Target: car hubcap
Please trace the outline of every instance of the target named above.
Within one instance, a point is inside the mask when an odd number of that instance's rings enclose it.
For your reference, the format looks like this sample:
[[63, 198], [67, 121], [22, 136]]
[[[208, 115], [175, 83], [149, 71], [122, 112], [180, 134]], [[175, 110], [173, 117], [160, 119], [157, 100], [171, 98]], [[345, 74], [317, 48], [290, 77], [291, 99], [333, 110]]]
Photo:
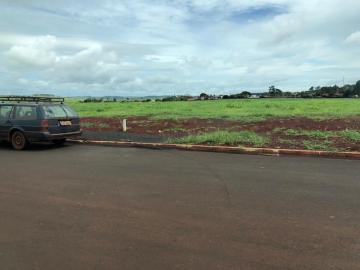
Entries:
[[21, 144], [22, 146], [23, 141], [21, 136], [16, 136], [15, 141], [16, 144], [20, 146]]
[[23, 135], [18, 133], [15, 133], [13, 137], [12, 141], [14, 148], [19, 149], [23, 149], [26, 143], [25, 139]]

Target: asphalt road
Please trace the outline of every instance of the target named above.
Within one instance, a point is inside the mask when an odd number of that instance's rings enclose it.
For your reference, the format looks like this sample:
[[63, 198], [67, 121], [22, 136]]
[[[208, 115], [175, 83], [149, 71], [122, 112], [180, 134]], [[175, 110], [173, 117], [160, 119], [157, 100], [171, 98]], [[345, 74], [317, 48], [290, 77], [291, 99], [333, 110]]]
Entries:
[[307, 158], [256, 156], [141, 149], [86, 146], [68, 146], [62, 147], [38, 146], [24, 152], [14, 152], [7, 146], [1, 145], [0, 153], [0, 270], [113, 270], [142, 269], [151, 270], [194, 269], [199, 270], [226, 269], [256, 270], [323, 269], [360, 269], [360, 161]]
[[160, 143], [165, 142], [168, 138], [165, 136], [160, 136], [145, 134], [128, 133], [115, 131], [103, 131], [99, 132], [95, 131], [89, 131], [85, 130], [82, 135], [81, 138], [90, 140], [115, 141], [119, 140], [137, 142], [156, 143]]

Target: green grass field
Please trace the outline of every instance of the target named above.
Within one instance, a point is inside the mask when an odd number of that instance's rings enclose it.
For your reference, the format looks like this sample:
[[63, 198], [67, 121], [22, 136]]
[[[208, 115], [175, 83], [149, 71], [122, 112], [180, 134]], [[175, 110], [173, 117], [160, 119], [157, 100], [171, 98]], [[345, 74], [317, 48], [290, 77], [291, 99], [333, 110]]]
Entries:
[[180, 119], [197, 117], [207, 119], [211, 118], [241, 120], [244, 121], [255, 121], [273, 118], [298, 117], [306, 117], [314, 119], [335, 118], [343, 118], [353, 116], [360, 116], [360, 99], [269, 99], [247, 100], [225, 100], [203, 101], [173, 102], [139, 102], [95, 103], [82, 103], [78, 100], [70, 99], [66, 102], [71, 106], [83, 117], [93, 116], [96, 117], [106, 117], [117, 116], [121, 117], [138, 116], [148, 116], [157, 119]]

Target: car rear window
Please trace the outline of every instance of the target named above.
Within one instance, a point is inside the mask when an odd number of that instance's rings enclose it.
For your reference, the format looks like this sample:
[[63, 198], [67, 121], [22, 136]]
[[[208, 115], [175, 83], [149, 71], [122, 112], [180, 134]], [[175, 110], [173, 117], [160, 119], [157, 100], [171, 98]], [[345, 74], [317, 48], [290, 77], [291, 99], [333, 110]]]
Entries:
[[75, 117], [77, 116], [75, 112], [71, 109], [68, 107], [64, 105], [50, 105], [46, 106], [43, 106], [43, 108], [45, 115], [46, 118], [62, 118]]
[[62, 107], [65, 111], [69, 118], [70, 117], [77, 117], [77, 116], [76, 112], [69, 107], [64, 105]]

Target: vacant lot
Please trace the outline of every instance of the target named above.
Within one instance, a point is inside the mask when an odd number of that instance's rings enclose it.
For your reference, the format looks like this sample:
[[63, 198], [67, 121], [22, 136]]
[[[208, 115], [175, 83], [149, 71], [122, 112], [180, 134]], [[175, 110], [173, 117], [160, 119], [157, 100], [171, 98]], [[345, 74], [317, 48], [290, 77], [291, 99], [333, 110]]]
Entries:
[[189, 118], [216, 119], [226, 119], [246, 121], [257, 121], [272, 118], [305, 117], [315, 119], [338, 118], [343, 118], [351, 116], [360, 116], [360, 99], [266, 99], [260, 99], [258, 100], [226, 100], [204, 101], [178, 102], [137, 102], [81, 103], [77, 100], [69, 100], [68, 104], [72, 106], [78, 111], [81, 116], [111, 117], [116, 116], [122, 117], [137, 116], [145, 116], [157, 119], [185, 119]]
[[128, 118], [128, 133], [162, 135], [169, 138], [169, 142], [182, 143], [233, 145], [317, 150], [334, 151], [360, 151], [360, 99], [260, 99], [258, 100], [226, 100], [182, 102], [127, 102], [105, 103], [82, 103], [72, 99], [68, 103], [78, 111], [83, 118], [82, 124], [85, 130], [98, 131], [121, 131], [121, 118]]

